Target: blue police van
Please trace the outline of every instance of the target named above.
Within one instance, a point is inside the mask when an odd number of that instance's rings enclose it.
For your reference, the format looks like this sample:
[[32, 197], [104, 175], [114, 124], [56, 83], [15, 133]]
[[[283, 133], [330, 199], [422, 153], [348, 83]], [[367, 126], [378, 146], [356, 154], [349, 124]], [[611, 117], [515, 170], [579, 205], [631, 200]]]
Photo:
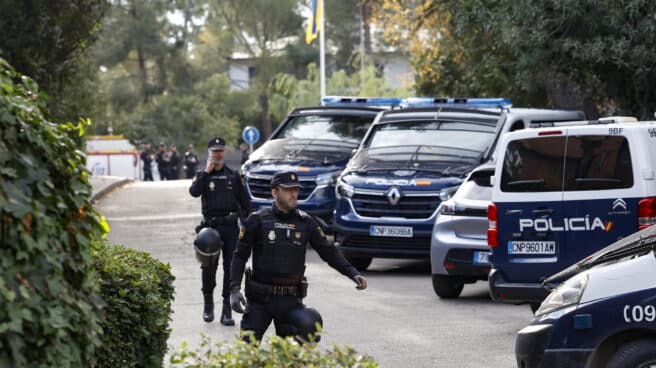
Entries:
[[544, 281], [545, 288], [561, 283], [542, 303], [530, 325], [519, 331], [516, 338], [515, 352], [518, 368], [560, 367], [582, 367], [637, 368], [656, 367], [656, 227], [650, 227], [614, 243]]
[[252, 204], [256, 208], [269, 207], [274, 200], [271, 196], [270, 181], [276, 172], [288, 170], [297, 171], [302, 187], [299, 193], [298, 207], [316, 218], [325, 229], [330, 229], [335, 202], [335, 182], [378, 113], [400, 104], [400, 98], [324, 97], [321, 106], [300, 107], [293, 110], [272, 134], [266, 142], [251, 154], [249, 158], [241, 167], [241, 173], [245, 180], [246, 188]]
[[488, 209], [488, 243], [492, 250], [492, 269], [489, 276], [490, 294], [494, 300], [513, 303], [529, 302], [534, 310], [548, 293], [540, 286], [543, 279], [562, 270], [607, 245], [652, 224], [656, 205], [656, 193], [655, 166], [652, 159], [655, 154], [656, 122], [620, 122], [610, 118], [597, 121], [554, 123], [547, 126], [510, 133], [503, 137], [500, 149], [504, 158], [497, 160], [493, 181], [492, 202]]
[[362, 141], [359, 148], [337, 181], [336, 194], [338, 199], [333, 224], [336, 244], [345, 256], [357, 269], [365, 270], [375, 257], [392, 258], [428, 258], [430, 253], [431, 235], [439, 204], [452, 195], [470, 171], [481, 163], [494, 140], [502, 111], [510, 107], [510, 101], [505, 99], [470, 99], [411, 98], [403, 100], [402, 109], [381, 112]]

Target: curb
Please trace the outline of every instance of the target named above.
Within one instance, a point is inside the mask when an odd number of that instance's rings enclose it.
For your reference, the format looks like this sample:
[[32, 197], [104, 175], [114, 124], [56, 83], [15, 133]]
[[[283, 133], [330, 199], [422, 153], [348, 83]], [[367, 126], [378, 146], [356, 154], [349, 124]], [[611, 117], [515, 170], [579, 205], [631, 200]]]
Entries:
[[101, 199], [115, 189], [116, 189], [132, 182], [134, 179], [124, 178], [117, 181], [113, 182], [102, 188], [97, 191], [97, 192], [92, 194], [90, 198], [90, 202], [95, 202]]

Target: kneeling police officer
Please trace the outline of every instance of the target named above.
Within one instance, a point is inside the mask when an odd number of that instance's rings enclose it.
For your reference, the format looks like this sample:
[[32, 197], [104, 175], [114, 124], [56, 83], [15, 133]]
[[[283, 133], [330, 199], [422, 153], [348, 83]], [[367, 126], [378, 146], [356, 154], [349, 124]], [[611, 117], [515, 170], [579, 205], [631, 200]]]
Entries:
[[217, 231], [220, 238], [219, 247], [223, 254], [223, 285], [222, 289], [223, 307], [220, 322], [224, 325], [231, 326], [235, 324], [232, 318], [229, 297], [229, 275], [231, 258], [236, 246], [239, 232], [238, 221], [239, 216], [245, 217], [251, 210], [251, 205], [240, 178], [238, 174], [224, 164], [225, 150], [225, 141], [221, 138], [212, 138], [208, 144], [208, 158], [205, 170], [197, 173], [189, 190], [190, 194], [194, 197], [201, 197], [203, 219], [197, 230], [196, 253], [201, 261], [202, 277], [202, 290], [204, 301], [203, 320], [210, 323], [214, 318], [214, 309], [213, 292], [216, 285], [216, 276], [218, 265], [219, 253], [214, 242], [213, 234], [203, 235], [201, 228], [211, 228]]
[[[307, 284], [304, 277], [306, 245], [309, 242], [323, 260], [356, 283], [356, 289], [361, 290], [367, 288], [367, 281], [342, 255], [336, 247], [328, 242], [320, 227], [312, 217], [296, 208], [298, 193], [300, 186], [297, 175], [293, 172], [283, 172], [275, 175], [271, 183], [274, 202], [272, 207], [263, 209], [250, 215], [240, 233], [240, 239], [231, 264], [230, 299], [232, 309], [239, 313], [244, 313], [241, 323], [242, 332], [251, 331], [258, 342], [273, 320], [277, 336], [292, 336], [302, 342], [307, 342], [307, 336], [316, 332], [315, 323], [323, 324], [317, 311], [301, 304], [306, 292]], [[246, 270], [245, 292], [248, 304], [239, 290], [246, 263], [252, 251], [253, 257], [253, 271]], [[244, 333], [244, 338], [247, 342], [249, 337]]]

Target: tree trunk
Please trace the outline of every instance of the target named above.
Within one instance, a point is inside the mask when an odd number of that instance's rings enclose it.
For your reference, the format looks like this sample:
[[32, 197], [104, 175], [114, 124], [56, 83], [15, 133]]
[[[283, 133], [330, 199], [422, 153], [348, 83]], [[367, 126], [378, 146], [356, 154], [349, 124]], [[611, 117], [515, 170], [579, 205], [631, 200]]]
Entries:
[[[142, 89], [143, 99], [143, 103], [146, 104], [150, 102], [150, 94], [148, 86], [148, 72], [147, 72], [143, 47], [139, 38], [136, 38], [136, 47], [138, 62], [140, 78]], [[131, 1], [130, 13], [135, 20], [135, 22], [138, 22], [139, 14], [136, 3], [136, 0]]]
[[264, 133], [264, 139], [268, 138], [272, 132], [272, 125], [269, 107], [268, 97], [266, 93], [262, 93], [259, 98], [259, 102], [262, 109], [262, 126]]
[[371, 14], [370, 5], [368, 2], [364, 2], [361, 9], [362, 11], [363, 28], [364, 38], [364, 48], [365, 54], [371, 56], [372, 54], [371, 28]]

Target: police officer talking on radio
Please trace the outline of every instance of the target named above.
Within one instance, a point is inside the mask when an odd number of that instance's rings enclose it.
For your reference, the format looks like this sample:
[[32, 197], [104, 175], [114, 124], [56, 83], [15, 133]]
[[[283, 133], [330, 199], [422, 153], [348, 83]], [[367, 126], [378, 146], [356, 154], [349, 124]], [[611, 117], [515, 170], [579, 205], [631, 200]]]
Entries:
[[[249, 216], [240, 234], [240, 239], [234, 254], [231, 267], [231, 305], [233, 310], [244, 314], [241, 323], [242, 332], [251, 331], [258, 342], [273, 320], [278, 336], [292, 336], [302, 342], [307, 342], [308, 336], [316, 332], [315, 323], [323, 324], [321, 318], [317, 311], [302, 304], [302, 299], [306, 293], [307, 283], [304, 277], [306, 246], [308, 242], [329, 265], [355, 282], [358, 290], [367, 288], [367, 281], [342, 255], [336, 247], [328, 242], [320, 227], [312, 217], [296, 208], [300, 184], [295, 172], [284, 172], [275, 174], [271, 182], [274, 204]], [[246, 300], [240, 290], [246, 262], [252, 253], [253, 270], [246, 270], [245, 292]], [[244, 339], [249, 340], [249, 336], [244, 333]]]
[[[229, 274], [231, 259], [237, 243], [239, 231], [238, 222], [238, 217], [247, 215], [251, 210], [251, 205], [240, 178], [238, 174], [224, 164], [225, 150], [225, 141], [221, 138], [214, 138], [208, 142], [208, 155], [207, 164], [204, 171], [199, 171], [196, 175], [189, 190], [190, 194], [194, 197], [201, 197], [203, 219], [197, 230], [208, 227], [217, 231], [220, 237], [220, 247], [223, 254], [223, 283], [222, 288], [223, 306], [220, 320], [221, 324], [230, 326], [235, 324], [232, 318], [229, 297]], [[216, 274], [218, 266], [218, 249], [214, 254], [202, 253], [200, 258], [202, 273], [202, 290], [204, 301], [203, 319], [208, 323], [214, 320], [214, 311], [213, 292], [216, 285]]]

